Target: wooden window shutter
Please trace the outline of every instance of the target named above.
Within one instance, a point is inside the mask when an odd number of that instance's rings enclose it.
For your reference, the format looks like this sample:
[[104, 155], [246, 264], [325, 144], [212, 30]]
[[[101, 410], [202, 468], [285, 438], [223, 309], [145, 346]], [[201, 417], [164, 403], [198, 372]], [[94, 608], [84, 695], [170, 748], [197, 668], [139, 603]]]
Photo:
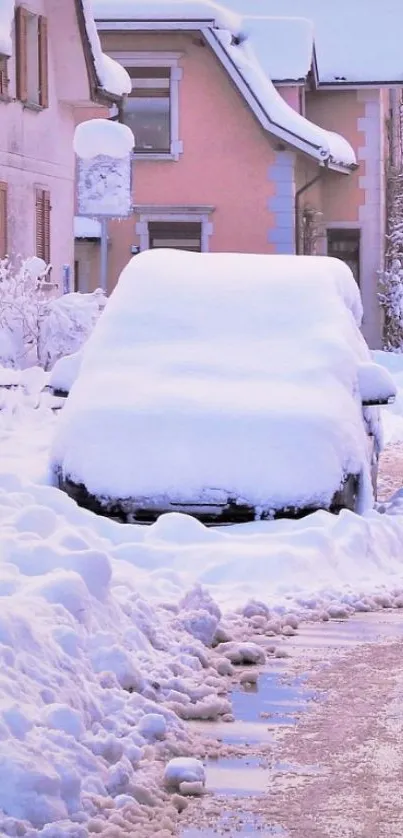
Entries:
[[0, 98], [8, 98], [8, 77], [7, 56], [0, 56]]
[[44, 211], [44, 254], [43, 258], [47, 265], [50, 263], [50, 214], [51, 210], [50, 197], [50, 193], [45, 190], [43, 199]]
[[3, 182], [0, 182], [0, 258], [4, 258], [7, 254], [7, 249], [8, 245], [7, 238], [7, 184]]
[[23, 6], [17, 6], [16, 11], [15, 23], [16, 29], [16, 74], [17, 98], [23, 102], [27, 102], [28, 98], [28, 76], [27, 53], [27, 24], [29, 13]]
[[39, 16], [38, 21], [38, 35], [39, 67], [39, 103], [41, 107], [46, 108], [49, 106], [48, 61], [48, 31], [47, 20], [44, 16]]
[[51, 209], [50, 198], [50, 194], [47, 190], [37, 189], [36, 192], [36, 255], [47, 263], [48, 265], [50, 261], [50, 215]]

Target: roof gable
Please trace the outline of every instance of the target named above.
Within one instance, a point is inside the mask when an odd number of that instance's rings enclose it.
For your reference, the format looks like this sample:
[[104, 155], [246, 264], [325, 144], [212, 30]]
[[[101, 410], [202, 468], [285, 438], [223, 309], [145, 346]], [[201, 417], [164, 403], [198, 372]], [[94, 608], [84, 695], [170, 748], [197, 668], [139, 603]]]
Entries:
[[[200, 30], [203, 35], [262, 126], [269, 133], [316, 159], [320, 164], [347, 171], [356, 165], [355, 154], [348, 142], [342, 137], [319, 127], [302, 116], [286, 103], [275, 88], [268, 73], [259, 61], [253, 47], [253, 39], [247, 37], [243, 29], [244, 20], [227, 14], [224, 8], [208, 0], [143, 0], [93, 0], [94, 13], [100, 29], [153, 31], [158, 30]], [[313, 58], [313, 43], [310, 26], [306, 21], [298, 22], [294, 27], [295, 32], [303, 30], [305, 34], [304, 45], [294, 72], [308, 74]], [[279, 25], [282, 32], [287, 31], [289, 24], [280, 20]], [[270, 39], [265, 45], [266, 53], [271, 44]]]

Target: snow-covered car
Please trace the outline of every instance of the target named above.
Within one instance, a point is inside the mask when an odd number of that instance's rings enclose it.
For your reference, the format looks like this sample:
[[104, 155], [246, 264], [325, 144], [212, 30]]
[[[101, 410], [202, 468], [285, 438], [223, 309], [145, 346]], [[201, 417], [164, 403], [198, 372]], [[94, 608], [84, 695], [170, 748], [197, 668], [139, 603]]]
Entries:
[[61, 416], [52, 451], [52, 464], [59, 486], [86, 508], [127, 521], [151, 522], [163, 512], [186, 511], [209, 523], [296, 516], [319, 509], [339, 511], [343, 506], [360, 512], [373, 505], [372, 481], [381, 444], [379, 406], [394, 398], [394, 382], [385, 369], [375, 364], [360, 330], [362, 308], [359, 290], [347, 265], [332, 258], [238, 254], [199, 254], [170, 250], [149, 251], [134, 257], [125, 268], [103, 314], [84, 349], [78, 375]]

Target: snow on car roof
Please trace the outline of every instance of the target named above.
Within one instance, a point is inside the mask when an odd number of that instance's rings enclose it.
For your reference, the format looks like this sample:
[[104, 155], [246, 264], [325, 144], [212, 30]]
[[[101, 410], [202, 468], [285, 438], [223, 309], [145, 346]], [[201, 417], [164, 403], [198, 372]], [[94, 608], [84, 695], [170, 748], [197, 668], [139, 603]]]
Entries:
[[53, 465], [75, 482], [82, 482], [92, 494], [112, 498], [169, 498], [174, 502], [217, 498], [217, 489], [254, 505], [281, 508], [285, 505], [328, 504], [347, 473], [360, 473], [365, 467], [365, 434], [362, 426], [360, 402], [352, 396], [357, 384], [357, 361], [369, 359], [369, 352], [356, 324], [360, 317], [359, 293], [349, 269], [339, 261], [322, 257], [296, 257], [235, 254], [199, 254], [152, 250], [131, 259], [84, 351], [81, 369], [61, 418], [52, 455]]

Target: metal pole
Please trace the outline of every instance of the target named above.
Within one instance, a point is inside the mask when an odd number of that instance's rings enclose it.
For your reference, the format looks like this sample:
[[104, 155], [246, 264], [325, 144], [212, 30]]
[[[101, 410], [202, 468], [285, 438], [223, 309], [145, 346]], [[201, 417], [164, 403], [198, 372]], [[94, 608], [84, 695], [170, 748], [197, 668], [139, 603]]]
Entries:
[[102, 218], [100, 222], [101, 224], [101, 239], [100, 262], [100, 288], [107, 294], [108, 276], [108, 223], [106, 218]]

